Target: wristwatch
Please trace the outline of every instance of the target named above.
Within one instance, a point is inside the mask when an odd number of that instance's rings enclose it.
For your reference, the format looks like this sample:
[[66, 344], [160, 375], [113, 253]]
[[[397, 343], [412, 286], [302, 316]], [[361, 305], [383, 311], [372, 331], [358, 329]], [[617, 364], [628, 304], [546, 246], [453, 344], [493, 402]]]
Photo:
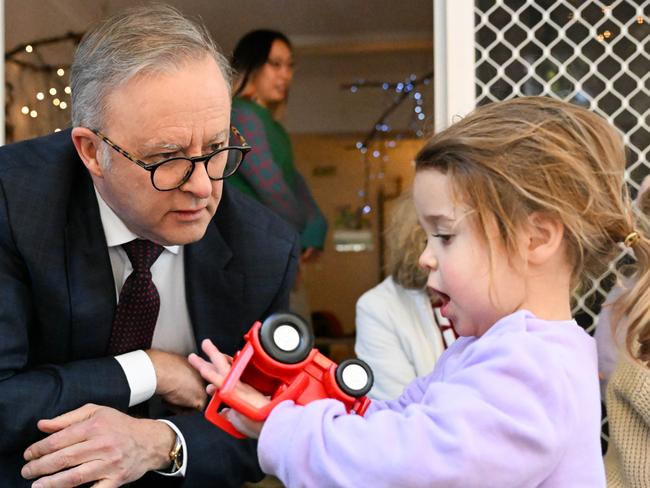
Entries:
[[172, 449], [169, 454], [169, 458], [171, 462], [170, 473], [174, 473], [181, 469], [183, 462], [183, 446], [181, 441], [180, 436], [176, 435], [175, 443]]

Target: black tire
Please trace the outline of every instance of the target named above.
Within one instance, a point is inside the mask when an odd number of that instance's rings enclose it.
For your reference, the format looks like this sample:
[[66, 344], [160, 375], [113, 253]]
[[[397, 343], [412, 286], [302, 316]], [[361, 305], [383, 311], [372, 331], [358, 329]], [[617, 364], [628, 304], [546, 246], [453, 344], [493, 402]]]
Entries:
[[[346, 394], [356, 398], [360, 397], [368, 393], [372, 387], [374, 381], [374, 377], [370, 366], [365, 362], [359, 359], [354, 358], [342, 361], [338, 366], [335, 373], [336, 381], [340, 389]], [[346, 376], [345, 371], [352, 366], [356, 375], [365, 373], [365, 383], [363, 377], [355, 378], [355, 382], [353, 385]]]
[[[267, 354], [273, 359], [282, 363], [289, 364], [293, 364], [298, 363], [306, 359], [314, 346], [314, 336], [309, 326], [305, 320], [295, 314], [285, 312], [272, 314], [263, 322], [259, 332], [260, 343]], [[283, 333], [288, 336], [288, 340], [282, 345], [283, 338], [281, 337]]]

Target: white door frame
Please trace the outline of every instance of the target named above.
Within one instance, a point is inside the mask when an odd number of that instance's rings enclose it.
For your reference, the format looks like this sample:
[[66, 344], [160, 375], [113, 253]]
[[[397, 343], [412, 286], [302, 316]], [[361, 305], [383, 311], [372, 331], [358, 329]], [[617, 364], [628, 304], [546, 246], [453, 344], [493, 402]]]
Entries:
[[474, 45], [474, 0], [434, 0], [433, 13], [434, 21], [434, 127], [436, 132], [442, 130], [453, 122], [456, 117], [465, 115], [474, 109], [476, 100]]

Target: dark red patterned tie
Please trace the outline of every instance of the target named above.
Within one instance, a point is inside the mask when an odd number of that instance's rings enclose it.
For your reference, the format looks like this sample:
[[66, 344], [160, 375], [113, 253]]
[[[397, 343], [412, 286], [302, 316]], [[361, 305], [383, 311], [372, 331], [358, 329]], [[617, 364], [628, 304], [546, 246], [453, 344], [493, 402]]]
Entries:
[[109, 354], [116, 355], [140, 349], [146, 349], [150, 348], [160, 306], [160, 297], [152, 279], [150, 268], [162, 252], [163, 247], [148, 240], [137, 239], [123, 245], [133, 267], [133, 271], [127, 278], [121, 290], [113, 324], [109, 345]]

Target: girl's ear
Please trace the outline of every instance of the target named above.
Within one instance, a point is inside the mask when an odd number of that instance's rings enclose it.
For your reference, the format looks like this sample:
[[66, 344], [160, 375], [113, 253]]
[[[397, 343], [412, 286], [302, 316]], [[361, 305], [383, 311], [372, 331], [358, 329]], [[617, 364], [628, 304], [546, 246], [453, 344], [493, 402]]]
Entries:
[[79, 127], [74, 127], [72, 131], [71, 137], [80, 158], [91, 174], [98, 177], [102, 177], [102, 169], [97, 157], [99, 147], [98, 145], [102, 143], [95, 134], [87, 128]]
[[560, 220], [545, 213], [539, 212], [533, 212], [528, 217], [528, 228], [527, 257], [530, 264], [542, 264], [555, 257], [564, 248], [563, 241], [565, 228], [563, 224]]

